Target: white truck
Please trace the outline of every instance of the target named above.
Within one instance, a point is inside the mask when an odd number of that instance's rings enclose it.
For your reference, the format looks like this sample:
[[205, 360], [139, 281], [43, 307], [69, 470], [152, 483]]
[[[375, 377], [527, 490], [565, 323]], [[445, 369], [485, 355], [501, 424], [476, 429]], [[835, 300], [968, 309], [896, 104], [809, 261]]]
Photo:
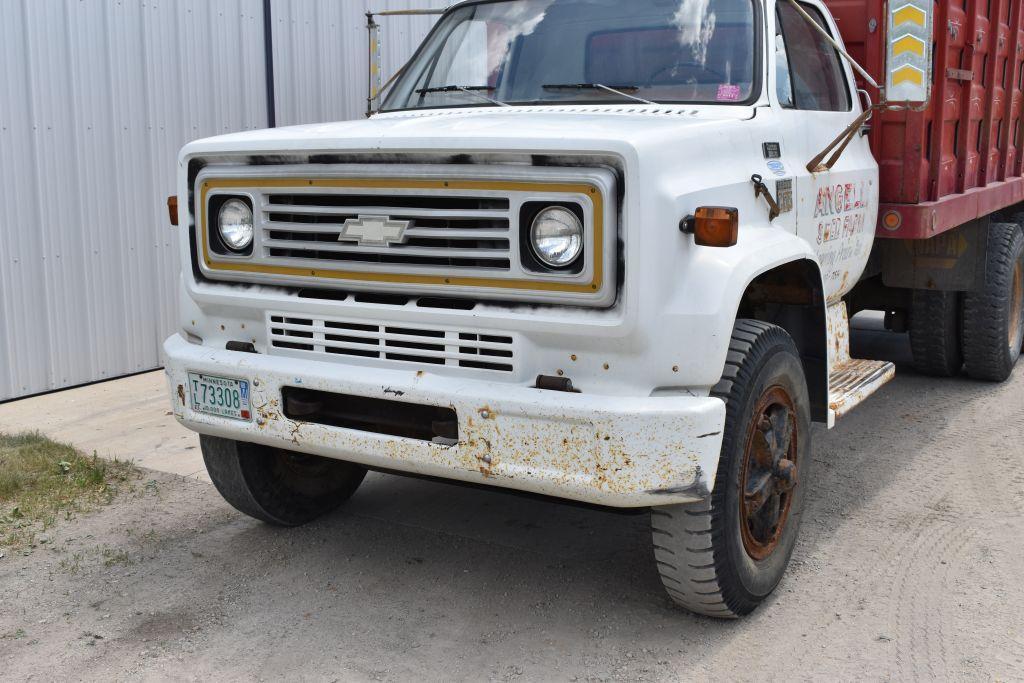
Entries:
[[[803, 508], [814, 421], [829, 426], [894, 376], [891, 362], [850, 359], [847, 303], [861, 286], [898, 327], [914, 310], [908, 292], [880, 284], [875, 235], [879, 212], [879, 168], [862, 128], [874, 110], [858, 92], [854, 62], [839, 50], [837, 24], [819, 0], [469, 0], [447, 10], [368, 120], [248, 132], [192, 142], [180, 154], [177, 200], [181, 208], [181, 330], [165, 343], [166, 369], [175, 416], [199, 435], [210, 478], [230, 504], [258, 519], [278, 525], [300, 525], [342, 505], [371, 469], [485, 485], [614, 508], [650, 508], [655, 559], [670, 597], [689, 610], [720, 618], [750, 613], [778, 585], [794, 548]], [[1002, 338], [984, 348], [1005, 377], [1020, 353], [1023, 295], [1005, 305]], [[950, 332], [946, 321], [915, 315], [920, 339]], [[934, 365], [951, 351], [919, 342], [914, 350]], [[1007, 223], [1021, 264], [1021, 228]]]

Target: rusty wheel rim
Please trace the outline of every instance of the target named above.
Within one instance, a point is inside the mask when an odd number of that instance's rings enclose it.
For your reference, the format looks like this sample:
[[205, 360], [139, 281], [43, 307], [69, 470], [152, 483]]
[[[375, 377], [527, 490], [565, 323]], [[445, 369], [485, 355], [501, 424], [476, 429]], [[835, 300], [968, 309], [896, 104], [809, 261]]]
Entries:
[[792, 399], [782, 387], [774, 386], [763, 393], [756, 406], [747, 436], [740, 479], [739, 504], [741, 535], [745, 551], [753, 560], [764, 560], [777, 548], [791, 510], [797, 484], [797, 415]]
[[1020, 350], [1024, 333], [1024, 259], [1017, 261], [1014, 268], [1010, 295], [1010, 310], [1009, 343], [1011, 351]]

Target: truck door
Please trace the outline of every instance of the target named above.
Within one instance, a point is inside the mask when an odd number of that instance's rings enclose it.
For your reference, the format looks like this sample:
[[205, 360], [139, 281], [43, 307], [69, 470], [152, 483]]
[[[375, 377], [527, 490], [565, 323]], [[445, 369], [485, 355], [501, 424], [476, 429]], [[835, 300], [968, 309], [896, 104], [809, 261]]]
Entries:
[[[775, 42], [770, 61], [774, 66], [774, 99], [789, 149], [786, 157], [802, 160], [791, 171], [795, 179], [796, 232], [818, 252], [828, 302], [835, 302], [852, 288], [866, 264], [873, 240], [878, 203], [877, 165], [870, 151], [867, 137], [857, 134], [832, 169], [809, 172], [806, 164], [825, 148], [863, 111], [856, 95], [852, 71], [835, 49], [788, 0], [778, 0], [775, 4]], [[830, 17], [815, 4], [801, 2], [800, 6], [834, 38], [838, 35]]]

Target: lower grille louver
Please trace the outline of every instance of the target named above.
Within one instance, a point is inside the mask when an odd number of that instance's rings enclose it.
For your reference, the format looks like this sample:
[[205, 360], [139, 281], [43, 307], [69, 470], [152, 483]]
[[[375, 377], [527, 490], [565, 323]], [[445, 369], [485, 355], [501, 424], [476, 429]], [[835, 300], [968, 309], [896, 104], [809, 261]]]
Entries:
[[458, 330], [434, 329], [329, 318], [300, 318], [271, 313], [268, 317], [268, 336], [271, 348], [318, 356], [322, 359], [329, 360], [338, 356], [350, 356], [404, 363], [435, 365], [504, 372], [514, 372], [514, 338], [506, 335]]

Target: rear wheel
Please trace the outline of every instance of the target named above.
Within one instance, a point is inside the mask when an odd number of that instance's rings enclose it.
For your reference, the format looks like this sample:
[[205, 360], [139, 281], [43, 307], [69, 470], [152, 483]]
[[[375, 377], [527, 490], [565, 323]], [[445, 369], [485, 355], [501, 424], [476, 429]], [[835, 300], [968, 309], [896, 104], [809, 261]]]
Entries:
[[228, 503], [247, 515], [265, 522], [281, 526], [298, 526], [311, 521], [333, 510], [350, 498], [365, 477], [366, 469], [350, 463], [263, 446], [203, 435], [200, 442], [207, 470], [215, 486]]
[[959, 373], [963, 364], [960, 334], [960, 295], [956, 292], [949, 292], [926, 290], [914, 290], [912, 296], [909, 333], [914, 367], [920, 373], [949, 378]]
[[652, 509], [652, 529], [656, 560], [664, 585], [673, 600], [690, 611], [714, 617], [737, 617], [750, 613], [776, 588], [784, 573], [796, 542], [806, 486], [802, 478], [810, 451], [810, 416], [807, 386], [799, 354], [793, 340], [782, 328], [758, 321], [740, 319], [734, 327], [725, 373], [712, 393], [726, 402], [725, 432], [714, 488], [709, 497], [699, 504], [666, 506]]
[[989, 228], [985, 279], [982, 288], [966, 293], [963, 298], [963, 346], [966, 371], [973, 378], [1001, 382], [1007, 379], [1020, 355], [1024, 338], [1024, 236], [1019, 225], [1012, 223], [992, 223]]

